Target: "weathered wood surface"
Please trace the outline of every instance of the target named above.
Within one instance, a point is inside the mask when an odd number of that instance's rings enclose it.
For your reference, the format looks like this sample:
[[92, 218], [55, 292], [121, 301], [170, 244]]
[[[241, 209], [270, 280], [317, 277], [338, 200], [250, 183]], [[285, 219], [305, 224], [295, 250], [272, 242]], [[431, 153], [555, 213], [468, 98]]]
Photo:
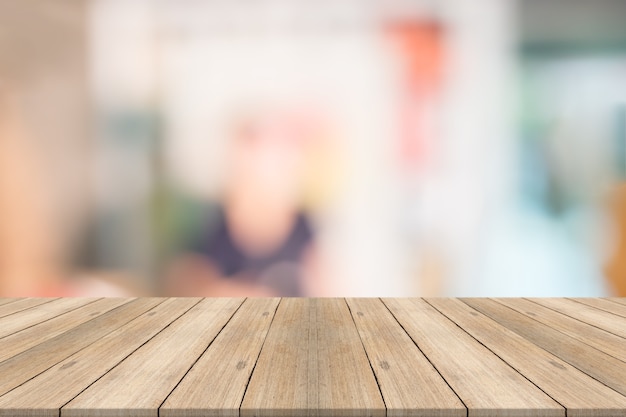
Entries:
[[601, 417], [626, 416], [626, 312], [624, 299], [564, 299], [274, 298], [245, 299], [213, 298], [65, 299], [0, 299], [0, 416], [228, 416], [232, 417], [365, 416], [451, 416], [536, 416]]

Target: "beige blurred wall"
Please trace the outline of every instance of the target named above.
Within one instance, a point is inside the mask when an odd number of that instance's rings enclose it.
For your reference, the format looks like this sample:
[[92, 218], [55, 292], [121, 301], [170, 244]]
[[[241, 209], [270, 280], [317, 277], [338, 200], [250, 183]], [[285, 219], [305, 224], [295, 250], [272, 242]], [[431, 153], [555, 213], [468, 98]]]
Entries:
[[[5, 158], [10, 153], [13, 159], [24, 159], [34, 168], [21, 175], [30, 177], [19, 190], [0, 189], [0, 193], [8, 194], [14, 206], [29, 201], [29, 194], [35, 194], [43, 207], [31, 212], [43, 218], [34, 221], [47, 233], [53, 235], [49, 256], [60, 265], [66, 264], [80, 233], [81, 221], [89, 201], [90, 136], [88, 130], [89, 110], [87, 98], [86, 19], [87, 2], [82, 0], [0, 0], [0, 87], [6, 92], [10, 92], [12, 104], [17, 110], [25, 135], [20, 138], [4, 138], [0, 145], [0, 153], [5, 146]], [[4, 219], [26, 223], [29, 219]], [[0, 175], [16, 176], [10, 172], [0, 172]], [[9, 148], [8, 140], [14, 142]]]

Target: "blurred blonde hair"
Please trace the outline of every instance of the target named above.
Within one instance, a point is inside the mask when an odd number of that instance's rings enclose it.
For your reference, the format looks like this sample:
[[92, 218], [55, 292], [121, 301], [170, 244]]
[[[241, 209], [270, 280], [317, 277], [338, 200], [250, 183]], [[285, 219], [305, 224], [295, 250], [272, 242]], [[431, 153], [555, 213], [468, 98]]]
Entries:
[[320, 211], [327, 207], [341, 191], [345, 172], [345, 161], [340, 144], [341, 137], [336, 124], [327, 114], [317, 111], [311, 106], [300, 106], [294, 103], [273, 105], [266, 104], [258, 100], [248, 100], [246, 105], [239, 106], [235, 112], [231, 112], [230, 117], [225, 117], [225, 135], [238, 138], [245, 129], [261, 120], [268, 115], [275, 114], [283, 114], [288, 117], [299, 114], [305, 118], [310, 117], [308, 121], [309, 130], [306, 134], [304, 149], [303, 167], [299, 183], [299, 201], [304, 208], [313, 212]]

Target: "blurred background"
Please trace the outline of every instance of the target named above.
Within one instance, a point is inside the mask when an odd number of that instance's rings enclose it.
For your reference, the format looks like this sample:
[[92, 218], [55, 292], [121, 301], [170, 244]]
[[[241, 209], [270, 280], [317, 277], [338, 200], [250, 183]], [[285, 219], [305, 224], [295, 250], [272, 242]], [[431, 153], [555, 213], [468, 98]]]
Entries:
[[626, 296], [626, 0], [482, 0], [480, 4], [459, 0], [0, 0], [0, 296], [145, 295], [268, 296]]

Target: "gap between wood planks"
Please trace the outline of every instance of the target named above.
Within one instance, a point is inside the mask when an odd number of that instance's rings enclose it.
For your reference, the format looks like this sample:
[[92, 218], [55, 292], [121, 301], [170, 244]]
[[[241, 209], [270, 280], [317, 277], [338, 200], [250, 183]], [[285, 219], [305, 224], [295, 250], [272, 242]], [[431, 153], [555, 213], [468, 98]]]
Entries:
[[[471, 337], [497, 357], [503, 362], [513, 369], [520, 375], [527, 380], [541, 391], [550, 398], [564, 408], [565, 412], [565, 417], [567, 417], [567, 408], [561, 402], [557, 401], [554, 397], [550, 395], [543, 389], [525, 375], [519, 370], [512, 365], [477, 338], [449, 317], [426, 299], [423, 300], [430, 305], [442, 315], [453, 323], [460, 329]], [[478, 311], [474, 309], [477, 313], [488, 319], [488, 317]]]
[[[445, 320], [449, 321], [461, 331], [483, 347], [535, 387], [562, 407], [566, 416], [568, 415], [568, 410], [565, 406], [524, 373], [504, 358], [496, 353], [490, 346], [484, 343], [479, 337], [474, 335], [430, 301], [426, 299], [420, 299], [427, 305], [435, 311]], [[250, 300], [246, 298], [238, 305], [197, 357], [193, 361], [162, 401], [156, 410], [157, 414], [161, 416], [161, 408], [166, 401], [196, 365], [231, 322], [245, 304]], [[379, 298], [377, 300], [386, 310], [393, 319], [399, 328], [409, 337], [419, 352], [426, 359], [447, 385], [463, 404], [465, 408], [465, 415], [469, 416], [469, 409], [461, 397], [433, 362], [429, 356], [424, 353], [418, 342], [402, 324], [398, 318], [383, 299]], [[79, 395], [114, 369], [132, 355], [139, 349], [175, 323], [189, 311], [204, 300], [204, 298], [198, 301], [185, 310], [177, 317], [159, 330], [121, 359], [105, 372], [100, 375], [92, 382], [85, 387], [77, 394], [59, 408], [59, 417], [61, 414], [61, 409]], [[268, 326], [267, 331], [259, 348], [247, 381], [244, 388], [244, 392], [239, 405], [240, 410], [252, 378], [271, 329], [274, 324], [274, 319], [284, 298], [280, 298], [272, 314], [271, 320]], [[614, 303], [616, 307], [605, 305], [605, 309], [586, 303], [575, 300], [566, 300], [570, 303], [579, 304], [586, 306], [582, 313], [589, 313], [590, 317], [599, 316], [610, 318], [610, 315], [620, 316], [619, 314], [609, 311], [612, 309], [621, 311], [620, 308], [624, 304], [608, 300], [607, 302]], [[84, 346], [66, 358], [57, 361], [44, 370], [29, 378], [17, 386], [2, 394], [3, 395], [15, 389], [71, 356], [86, 349], [108, 334], [132, 322], [152, 310], [158, 307], [159, 303], [140, 313], [128, 321], [116, 328], [111, 330], [92, 342]], [[375, 370], [371, 353], [366, 346], [362, 337], [357, 331], [363, 349], [372, 374], [375, 378], [377, 387], [384, 404], [385, 412], [388, 413], [388, 406], [379, 379]], [[534, 303], [570, 319], [603, 331], [616, 337], [624, 337], [610, 332], [606, 329], [589, 322], [591, 319], [583, 320], [578, 317], [571, 316], [563, 312], [568, 310], [551, 308], [531, 299], [528, 302]], [[569, 338], [570, 336], [551, 326], [521, 312], [506, 304], [498, 302], [497, 300], [491, 300], [510, 310], [519, 314], [526, 316], [529, 320], [538, 322], [554, 331], [558, 333], [562, 333]], [[569, 361], [543, 347], [524, 337], [524, 338], [538, 347], [566, 362], [578, 369], [586, 375], [611, 388], [611, 387], [583, 370], [578, 368], [576, 364]], [[355, 329], [358, 328], [355, 315], [357, 313], [352, 309], [347, 298], [341, 298], [348, 310]], [[62, 313], [56, 316], [48, 317], [40, 323], [36, 323], [25, 328], [26, 329], [45, 322], [74, 310], [86, 306], [88, 303]], [[488, 320], [492, 320], [492, 317], [484, 313], [465, 301], [464, 304]], [[9, 314], [14, 314], [45, 304], [45, 302], [27, 307]], [[505, 328], [514, 332], [516, 331], [503, 324], [496, 321], [494, 321]], [[123, 304], [114, 308], [103, 314], [107, 314], [127, 304]], [[2, 303], [0, 302], [1, 307], [11, 306], [12, 302]], [[80, 325], [84, 325], [97, 318], [95, 317]], [[54, 299], [50, 299], [47, 303], [54, 301]], [[571, 304], [565, 303], [566, 308]], [[586, 346], [594, 348], [590, 344]], [[583, 318], [588, 317], [583, 314]]]
[[[368, 351], [365, 347], [365, 345], [360, 335], [359, 338], [369, 364], [371, 372], [373, 374], [381, 396], [386, 411], [387, 413], [387, 403], [384, 396], [381, 386], [380, 382], [376, 373], [374, 370], [372, 362], [370, 355]], [[354, 315], [346, 298], [342, 298], [347, 307], [352, 319], [352, 321], [356, 329], [356, 323]]]
[[[617, 394], [622, 403], [626, 394], [626, 384], [623, 378], [626, 363], [615, 358], [597, 347], [580, 340], [580, 335], [586, 332], [580, 329], [587, 326], [587, 331], [593, 330], [596, 334], [610, 339], [619, 337], [559, 312], [525, 299], [518, 298], [490, 299], [469, 299], [460, 299], [470, 307], [489, 317], [511, 331], [516, 333], [537, 347], [553, 355], [591, 380], [602, 385]], [[557, 325], [566, 323], [576, 326], [577, 334], [572, 335]], [[522, 307], [524, 303], [528, 304], [544, 314], [537, 314]], [[536, 324], [533, 326], [527, 326], [528, 321]], [[593, 412], [593, 408], [588, 408], [588, 412]]]
[[[98, 377], [92, 382], [86, 386], [75, 395], [64, 403], [63, 405], [59, 407], [59, 417], [61, 417], [61, 410], [68, 404], [72, 401], [82, 393], [110, 372], [139, 349], [165, 330], [187, 313], [191, 309], [199, 304], [203, 299], [199, 299], [196, 303], [190, 306], [185, 310], [177, 317], [154, 334], [134, 349], [120, 360], [107, 371]], [[161, 303], [154, 306], [127, 323], [126, 324], [130, 323], [135, 320], [144, 315], [149, 313], [163, 303]]]
[[406, 330], [404, 326], [400, 323], [395, 315], [389, 308], [382, 298], [378, 298], [381, 302], [389, 312], [399, 326], [409, 337], [413, 342], [415, 346], [431, 365], [439, 375], [443, 381], [447, 384], [450, 389], [457, 397], [461, 403], [462, 403], [466, 410], [466, 416], [469, 416], [469, 409], [467, 405], [450, 384], [447, 379], [443, 376], [437, 367], [433, 364], [431, 360], [422, 350], [417, 343]]
[[280, 298], [279, 302], [273, 312], [272, 318], [269, 325], [261, 346], [257, 355], [253, 366], [245, 386], [243, 394], [239, 405], [239, 409], [241, 409], [247, 390], [257, 365], [260, 356], [268, 336], [273, 323], [277, 312], [283, 299], [284, 298]]

